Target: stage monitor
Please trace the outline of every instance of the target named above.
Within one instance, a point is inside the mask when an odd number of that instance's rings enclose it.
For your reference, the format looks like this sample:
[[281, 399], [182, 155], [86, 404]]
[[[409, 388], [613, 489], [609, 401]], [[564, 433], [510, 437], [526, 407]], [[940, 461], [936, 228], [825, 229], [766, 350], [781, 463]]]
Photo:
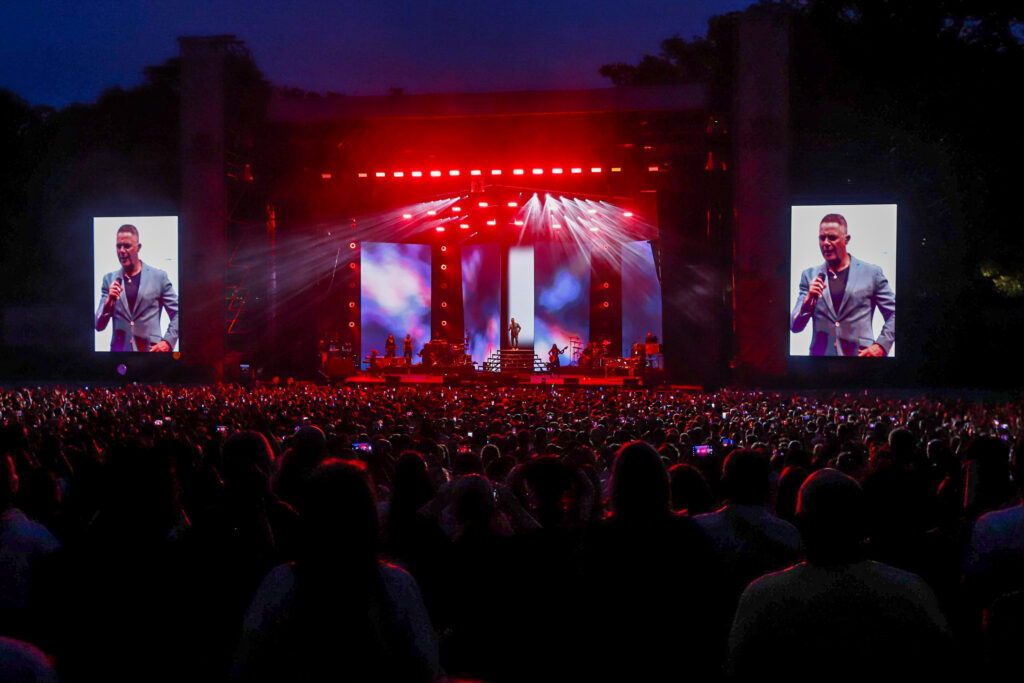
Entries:
[[856, 205], [804, 205], [791, 207], [791, 246], [789, 318], [791, 356], [873, 357], [896, 357], [896, 282], [897, 206], [893, 204], [860, 204]]
[[180, 350], [179, 329], [178, 216], [130, 216], [126, 217], [94, 217], [93, 290], [94, 351], [99, 352], [171, 352]]

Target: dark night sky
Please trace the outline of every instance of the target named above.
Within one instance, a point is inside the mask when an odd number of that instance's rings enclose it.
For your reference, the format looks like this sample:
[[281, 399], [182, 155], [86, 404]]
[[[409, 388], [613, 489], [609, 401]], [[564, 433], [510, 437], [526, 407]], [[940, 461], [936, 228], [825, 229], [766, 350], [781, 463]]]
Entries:
[[143, 67], [158, 64], [177, 54], [176, 36], [232, 33], [246, 42], [260, 68], [274, 84], [350, 94], [384, 94], [389, 87], [404, 87], [407, 93], [605, 87], [612, 85], [596, 72], [602, 64], [620, 61], [634, 63], [645, 53], [657, 53], [660, 41], [675, 34], [685, 38], [705, 34], [708, 17], [749, 6], [754, 0], [378, 0], [263, 2], [256, 0], [8, 0], [0, 4], [0, 87], [12, 90], [31, 103], [58, 106], [94, 100], [105, 87], [131, 87], [141, 82]]

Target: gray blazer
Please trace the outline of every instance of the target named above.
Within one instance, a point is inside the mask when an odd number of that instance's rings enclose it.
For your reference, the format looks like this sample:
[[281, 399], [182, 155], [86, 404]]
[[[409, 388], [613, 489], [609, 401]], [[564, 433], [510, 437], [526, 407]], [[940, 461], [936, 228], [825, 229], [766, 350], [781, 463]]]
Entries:
[[[825, 263], [804, 270], [801, 275], [798, 299], [791, 315], [790, 326], [792, 333], [801, 332], [813, 317], [810, 356], [856, 356], [858, 351], [877, 342], [888, 355], [895, 338], [895, 296], [880, 267], [852, 257], [844, 296], [837, 311], [834, 307], [828, 287], [827, 267]], [[803, 303], [811, 283], [821, 273], [826, 275], [826, 289], [812, 310], [803, 310]], [[882, 329], [876, 338], [873, 333], [872, 320], [875, 307], [881, 311], [884, 321]]]
[[[110, 351], [148, 351], [150, 345], [166, 340], [173, 351], [178, 339], [178, 298], [165, 271], [151, 267], [143, 262], [140, 286], [133, 310], [129, 310], [126, 293], [122, 293], [110, 314], [104, 314], [104, 306], [111, 284], [124, 273], [120, 269], [106, 274], [102, 280], [101, 303], [96, 313], [95, 330], [102, 331], [113, 318], [113, 331]], [[159, 326], [161, 309], [167, 310], [169, 321], [166, 333], [162, 334]]]

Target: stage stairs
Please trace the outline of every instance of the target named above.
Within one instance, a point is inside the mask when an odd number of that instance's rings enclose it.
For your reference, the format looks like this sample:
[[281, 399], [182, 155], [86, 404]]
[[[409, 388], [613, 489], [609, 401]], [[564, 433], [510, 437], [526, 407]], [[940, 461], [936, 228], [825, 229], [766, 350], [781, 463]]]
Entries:
[[537, 372], [542, 373], [548, 371], [547, 363], [543, 362], [538, 356], [534, 354], [533, 349], [518, 349], [504, 348], [492, 353], [483, 364], [483, 370], [487, 372]]

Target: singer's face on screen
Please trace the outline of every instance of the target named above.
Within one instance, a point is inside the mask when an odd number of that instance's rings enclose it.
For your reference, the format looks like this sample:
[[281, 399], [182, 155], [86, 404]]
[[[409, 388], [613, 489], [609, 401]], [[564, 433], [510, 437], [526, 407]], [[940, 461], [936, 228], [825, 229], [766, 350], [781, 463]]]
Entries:
[[835, 222], [822, 222], [819, 228], [819, 246], [823, 257], [830, 268], [841, 268], [846, 264], [847, 250], [847, 244], [851, 238], [842, 224]]
[[139, 253], [140, 245], [137, 236], [129, 232], [119, 232], [116, 236], [116, 245], [117, 255], [120, 263], [127, 273], [132, 274], [137, 267], [139, 262]]

